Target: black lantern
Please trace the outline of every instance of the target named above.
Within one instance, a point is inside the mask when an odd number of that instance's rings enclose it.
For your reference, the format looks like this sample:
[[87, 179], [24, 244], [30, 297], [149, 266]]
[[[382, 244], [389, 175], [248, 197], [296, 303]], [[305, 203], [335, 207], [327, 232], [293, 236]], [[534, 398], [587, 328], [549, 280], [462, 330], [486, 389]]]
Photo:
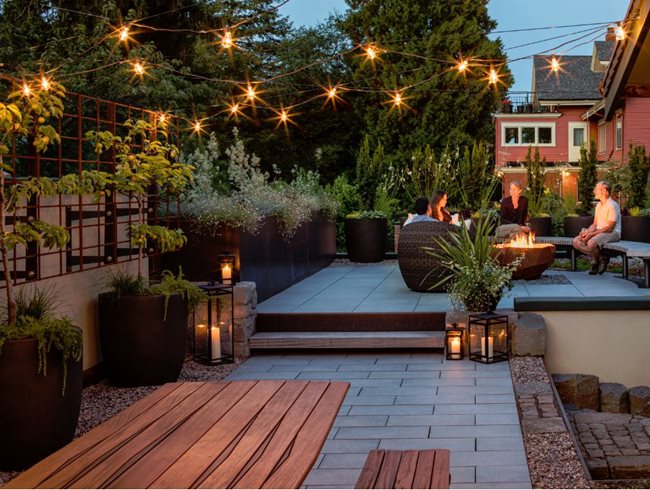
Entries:
[[221, 284], [228, 285], [235, 285], [238, 279], [238, 275], [235, 269], [235, 255], [227, 253], [224, 253], [217, 256], [218, 264], [218, 280]]
[[446, 360], [464, 360], [464, 328], [457, 323], [452, 323], [450, 327], [447, 328], [445, 337], [446, 353]]
[[507, 315], [500, 315], [493, 312], [488, 312], [469, 316], [469, 356], [471, 360], [488, 364], [508, 360], [508, 319]]
[[[213, 365], [232, 363], [234, 359], [234, 296], [232, 283], [228, 285], [210, 283], [198, 286], [206, 294], [207, 299], [200, 304], [194, 314], [193, 343], [194, 361], [202, 364]], [[224, 305], [226, 298], [230, 299], [230, 315], [224, 313]]]

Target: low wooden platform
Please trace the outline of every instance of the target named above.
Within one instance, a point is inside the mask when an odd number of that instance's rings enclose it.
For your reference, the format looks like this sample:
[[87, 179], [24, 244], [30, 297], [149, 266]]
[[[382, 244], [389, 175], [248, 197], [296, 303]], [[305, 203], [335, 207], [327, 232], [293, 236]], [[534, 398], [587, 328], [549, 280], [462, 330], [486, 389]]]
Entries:
[[349, 386], [346, 382], [265, 380], [203, 383], [169, 383], [37, 464], [10, 482], [7, 488], [267, 488], [299, 488], [315, 462], [338, 412]]
[[369, 454], [355, 487], [359, 489], [381, 488], [392, 489], [438, 489], [448, 489], [450, 482], [450, 452], [446, 449], [436, 449], [434, 450], [409, 450], [405, 451], [387, 450], [372, 450]]

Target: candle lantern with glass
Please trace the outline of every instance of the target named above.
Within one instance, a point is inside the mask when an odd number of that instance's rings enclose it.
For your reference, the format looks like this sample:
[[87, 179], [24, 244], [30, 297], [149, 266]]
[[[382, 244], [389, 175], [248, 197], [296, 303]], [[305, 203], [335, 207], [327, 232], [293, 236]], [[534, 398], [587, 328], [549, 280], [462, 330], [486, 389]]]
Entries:
[[445, 340], [446, 348], [446, 360], [464, 360], [464, 328], [457, 323], [452, 323], [446, 330]]
[[488, 364], [508, 360], [508, 319], [507, 315], [500, 315], [493, 312], [488, 312], [469, 316], [469, 359]]
[[227, 253], [218, 255], [218, 281], [219, 282], [225, 285], [231, 285], [236, 283], [238, 279], [238, 275], [235, 267], [236, 263], [235, 259], [235, 255]]
[[[233, 332], [234, 320], [234, 303], [233, 284], [211, 283], [198, 286], [206, 294], [207, 298], [196, 310], [194, 314], [193, 343], [193, 355], [195, 362], [208, 365], [228, 364], [234, 362], [234, 336]], [[229, 314], [224, 311], [226, 300], [230, 299], [230, 310]]]

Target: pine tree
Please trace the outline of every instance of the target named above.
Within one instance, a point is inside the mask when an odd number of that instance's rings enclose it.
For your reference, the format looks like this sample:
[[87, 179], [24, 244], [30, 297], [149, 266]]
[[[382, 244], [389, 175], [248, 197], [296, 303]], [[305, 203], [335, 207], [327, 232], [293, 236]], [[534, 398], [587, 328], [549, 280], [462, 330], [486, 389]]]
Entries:
[[588, 151], [584, 146], [581, 149], [579, 180], [578, 181], [578, 190], [579, 204], [577, 211], [582, 215], [589, 215], [592, 209], [592, 202], [594, 197], [593, 190], [597, 181], [597, 172], [596, 168], [597, 162], [597, 149], [595, 141], [592, 140]]
[[528, 196], [529, 202], [528, 206], [531, 217], [536, 217], [545, 211], [543, 208], [543, 200], [545, 188], [544, 174], [546, 163], [546, 159], [540, 160], [540, 155], [539, 148], [535, 147], [534, 157], [531, 158], [532, 147], [529, 147], [526, 158], [527, 174], [527, 180]]
[[644, 207], [646, 200], [646, 189], [648, 181], [648, 175], [650, 171], [650, 157], [646, 155], [646, 150], [643, 145], [635, 146], [631, 144], [630, 147], [628, 162], [629, 186], [629, 193], [627, 205], [628, 209], [636, 207]]

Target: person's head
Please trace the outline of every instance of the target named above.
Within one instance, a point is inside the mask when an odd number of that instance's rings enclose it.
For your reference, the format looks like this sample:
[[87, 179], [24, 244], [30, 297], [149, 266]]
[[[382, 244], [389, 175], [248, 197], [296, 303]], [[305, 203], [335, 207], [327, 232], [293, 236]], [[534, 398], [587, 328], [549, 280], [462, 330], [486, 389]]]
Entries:
[[516, 198], [518, 198], [521, 194], [523, 190], [522, 186], [520, 182], [515, 180], [510, 183], [509, 192], [510, 190], [510, 196]]
[[437, 210], [445, 207], [447, 203], [447, 194], [445, 191], [437, 190], [433, 195], [430, 202], [430, 206], [432, 210]]
[[611, 184], [607, 181], [602, 180], [598, 182], [593, 190], [595, 198], [600, 200], [601, 198], [607, 199], [611, 196]]
[[425, 197], [418, 197], [415, 202], [415, 212], [419, 215], [423, 215], [427, 213], [428, 208], [429, 204], [429, 200]]

